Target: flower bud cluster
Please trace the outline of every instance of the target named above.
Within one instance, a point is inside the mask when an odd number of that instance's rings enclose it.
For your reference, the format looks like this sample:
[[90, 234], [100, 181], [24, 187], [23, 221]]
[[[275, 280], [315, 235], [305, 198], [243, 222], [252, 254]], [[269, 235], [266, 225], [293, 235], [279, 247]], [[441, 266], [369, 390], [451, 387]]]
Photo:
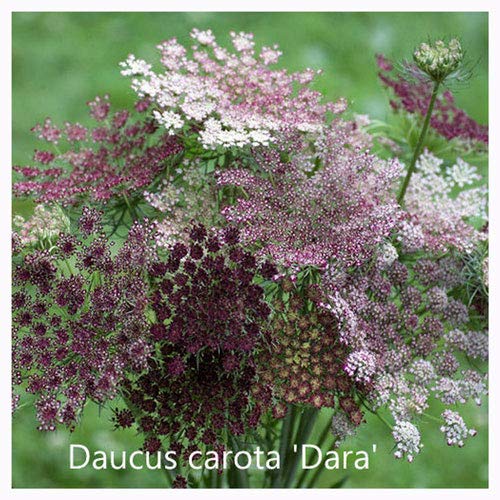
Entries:
[[442, 40], [437, 40], [433, 43], [421, 43], [414, 52], [413, 56], [415, 62], [420, 69], [431, 77], [435, 81], [441, 82], [452, 73], [457, 70], [463, 59], [463, 51], [460, 42], [456, 39], [452, 39], [447, 43]]

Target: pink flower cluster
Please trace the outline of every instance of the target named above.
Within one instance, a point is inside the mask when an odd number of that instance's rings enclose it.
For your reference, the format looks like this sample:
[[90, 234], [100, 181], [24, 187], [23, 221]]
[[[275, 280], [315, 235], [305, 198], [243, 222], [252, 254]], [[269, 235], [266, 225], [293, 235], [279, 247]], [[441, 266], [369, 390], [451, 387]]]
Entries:
[[[461, 360], [464, 352], [470, 358], [480, 362], [488, 360], [488, 336], [483, 331], [461, 331], [470, 323], [466, 305], [450, 294], [463, 280], [460, 262], [446, 257], [438, 260], [402, 263], [397, 259], [387, 266], [372, 265], [349, 274], [337, 275], [336, 279], [323, 282], [324, 296], [320, 298], [323, 307], [335, 314], [339, 322], [339, 337], [351, 351], [345, 361], [344, 370], [357, 383], [363, 386], [372, 409], [388, 407], [395, 423], [394, 436], [398, 443], [396, 458], [406, 456], [410, 462], [419, 450], [420, 434], [416, 425], [429, 405], [431, 398], [437, 398], [448, 406], [473, 400], [478, 404], [487, 392], [487, 377], [476, 369], [464, 369]], [[461, 440], [448, 438], [449, 444], [460, 444]], [[451, 436], [452, 430], [442, 429]]]
[[[138, 193], [151, 184], [165, 168], [165, 162], [182, 149], [174, 137], [159, 132], [156, 124], [149, 118], [144, 116], [134, 117], [126, 110], [115, 111], [111, 116], [109, 98], [98, 98], [88, 103], [92, 118], [97, 121], [97, 126], [89, 129], [79, 124], [67, 124], [62, 128], [58, 128], [48, 119], [33, 129], [40, 139], [55, 144], [59, 143], [59, 148], [53, 152], [47, 150], [35, 151], [34, 158], [37, 166], [15, 166], [13, 170], [22, 175], [23, 179], [14, 183], [14, 195], [19, 196], [32, 196], [42, 202], [59, 202], [65, 205], [74, 205], [83, 201], [100, 202], [104, 203], [114, 197], [131, 196]], [[147, 105], [140, 101], [136, 107], [141, 111], [145, 111]], [[65, 147], [60, 142], [64, 139]]]
[[[220, 172], [217, 184], [222, 187], [231, 185], [241, 188], [244, 194], [235, 205], [226, 207], [222, 212], [227, 221], [241, 228], [242, 237], [247, 244], [257, 244], [261, 246], [260, 253], [270, 254], [274, 260], [286, 266], [316, 266], [323, 269], [333, 260], [344, 266], [360, 265], [372, 256], [374, 248], [390, 234], [400, 217], [399, 208], [390, 190], [393, 182], [400, 174], [400, 164], [396, 161], [384, 162], [364, 150], [345, 148], [346, 137], [343, 131], [333, 128], [328, 134], [317, 139], [315, 152], [309, 153], [309, 162], [304, 162], [304, 155], [284, 163], [278, 152], [266, 151], [257, 160], [261, 169], [268, 174], [264, 177], [253, 174], [246, 170], [234, 169]], [[322, 166], [311, 173], [304, 170], [304, 166], [319, 161]]]
[[252, 34], [230, 32], [234, 50], [230, 51], [218, 45], [212, 32], [194, 29], [191, 33], [194, 44], [189, 51], [174, 38], [158, 45], [164, 72], [156, 73], [150, 64], [131, 55], [121, 64], [123, 75], [133, 77], [132, 87], [140, 97], [149, 99], [155, 105], [154, 117], [170, 134], [177, 134], [182, 130], [194, 130], [204, 148], [213, 149], [218, 147], [267, 146], [275, 141], [286, 142], [286, 136], [293, 133], [317, 132], [322, 129], [327, 111], [336, 113], [344, 109], [344, 104], [321, 104], [322, 95], [310, 87], [317, 72], [310, 69], [296, 73], [290, 73], [283, 69], [270, 69], [278, 60], [281, 54], [277, 47], [263, 47], [256, 56]]

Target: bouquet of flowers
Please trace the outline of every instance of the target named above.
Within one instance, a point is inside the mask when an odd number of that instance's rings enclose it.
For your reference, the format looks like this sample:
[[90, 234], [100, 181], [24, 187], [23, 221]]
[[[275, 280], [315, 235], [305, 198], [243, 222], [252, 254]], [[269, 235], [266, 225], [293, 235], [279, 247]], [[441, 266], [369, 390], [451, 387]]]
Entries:
[[[333, 449], [365, 423], [365, 413], [374, 413], [386, 424], [395, 441], [394, 457], [414, 461], [422, 449], [420, 422], [431, 421], [442, 431], [444, 444], [461, 447], [475, 432], [461, 417], [458, 406], [472, 399], [480, 404], [487, 392], [488, 324], [488, 255], [487, 192], [478, 169], [465, 160], [487, 156], [488, 130], [456, 107], [450, 86], [466, 77], [463, 50], [457, 39], [422, 43], [399, 69], [382, 55], [377, 56], [381, 82], [390, 89], [397, 127], [349, 111], [346, 99], [328, 103], [313, 86], [319, 72], [309, 69], [293, 73], [275, 66], [281, 55], [277, 45], [256, 50], [252, 34], [231, 32], [233, 50], [219, 46], [212, 31], [193, 30], [189, 49], [174, 39], [159, 43], [160, 67], [131, 55], [119, 66], [138, 97], [132, 109], [114, 109], [107, 94], [87, 103], [94, 125], [55, 124], [48, 118], [32, 130], [45, 144], [34, 152], [32, 166], [15, 166], [14, 195], [36, 201], [32, 218], [15, 217], [13, 237], [13, 411], [25, 392], [32, 394], [40, 431], [76, 428], [89, 401], [112, 407], [114, 428], [135, 428], [143, 437], [143, 452], [158, 456], [172, 487], [314, 487], [319, 473], [299, 468], [295, 446], [307, 444], [318, 425], [316, 447]], [[241, 457], [264, 450], [277, 450], [268, 467], [242, 467]], [[442, 414], [428, 414], [430, 400], [437, 398], [443, 405]]]

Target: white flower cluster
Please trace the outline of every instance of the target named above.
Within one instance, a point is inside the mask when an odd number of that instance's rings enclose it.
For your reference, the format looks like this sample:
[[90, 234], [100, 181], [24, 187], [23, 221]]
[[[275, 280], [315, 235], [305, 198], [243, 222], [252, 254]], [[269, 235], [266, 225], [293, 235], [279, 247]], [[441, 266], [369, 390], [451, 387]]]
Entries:
[[182, 117], [178, 114], [174, 112], [168, 110], [161, 112], [161, 113], [155, 110], [154, 109], [153, 114], [157, 122], [164, 126], [170, 135], [175, 135], [176, 131], [182, 128], [184, 124]]
[[436, 377], [435, 369], [433, 365], [430, 361], [422, 359], [416, 359], [412, 364], [408, 371], [415, 377], [416, 382], [426, 385], [430, 382], [434, 380]]
[[231, 30], [230, 34], [233, 44], [235, 48], [238, 52], [252, 51], [254, 47], [255, 43], [253, 41], [253, 34], [241, 32], [237, 33]]
[[59, 206], [49, 207], [40, 204], [35, 207], [33, 215], [27, 220], [20, 215], [16, 215], [13, 220], [13, 225], [17, 228], [17, 232], [20, 237], [21, 244], [31, 244], [39, 242], [46, 239], [50, 239], [58, 236], [60, 232], [69, 230], [70, 224], [69, 218], [67, 217]]
[[445, 438], [448, 445], [462, 447], [464, 446], [464, 441], [467, 437], [476, 435], [477, 431], [473, 429], [468, 429], [462, 417], [457, 413], [447, 408], [441, 415], [445, 423], [439, 429], [445, 434]]
[[446, 177], [449, 181], [451, 186], [456, 185], [462, 188], [468, 185], [471, 185], [475, 182], [480, 180], [481, 176], [477, 172], [476, 167], [470, 165], [461, 158], [457, 158], [456, 162], [453, 166], [446, 168]]
[[383, 373], [378, 376], [374, 382], [374, 389], [369, 396], [375, 410], [387, 404], [390, 399], [392, 394], [403, 394], [408, 393], [410, 389], [408, 381], [401, 372], [395, 373], [397, 374]]
[[442, 377], [438, 379], [435, 385], [432, 389], [438, 399], [445, 404], [450, 405], [459, 403], [464, 404], [470, 399], [474, 399], [477, 405], [481, 405], [481, 399], [487, 392], [486, 377], [473, 370], [465, 370], [461, 372], [462, 379], [453, 379], [449, 377]]
[[414, 384], [411, 384], [405, 394], [396, 395], [389, 399], [388, 407], [392, 415], [396, 421], [408, 421], [416, 415], [420, 415], [429, 407], [428, 402], [429, 392], [425, 387]]
[[417, 427], [410, 422], [404, 421], [400, 422], [397, 422], [393, 429], [392, 435], [396, 443], [396, 450], [394, 454], [395, 458], [402, 458], [406, 456], [408, 462], [413, 462], [414, 456], [420, 452], [423, 446], [421, 443], [421, 436]]
[[229, 147], [242, 147], [248, 144], [254, 146], [262, 145], [267, 147], [272, 140], [270, 130], [272, 127], [257, 129], [249, 129], [239, 124], [225, 120], [226, 127], [221, 120], [210, 118], [204, 122], [204, 126], [200, 133], [200, 139], [203, 145], [209, 149], [213, 149], [218, 146]]
[[453, 166], [443, 169], [443, 161], [427, 151], [418, 159], [416, 171], [411, 179], [405, 198], [405, 205], [410, 217], [401, 223], [398, 237], [405, 251], [412, 252], [422, 249], [437, 251], [443, 251], [452, 246], [460, 251], [471, 252], [476, 242], [484, 239], [485, 235], [473, 227], [469, 222], [472, 217], [487, 221], [487, 190], [485, 186], [462, 189], [458, 195], [454, 194], [457, 189], [472, 185], [481, 178], [475, 167], [458, 158]]
[[146, 75], [150, 73], [151, 69], [151, 65], [145, 61], [141, 59], [137, 59], [133, 54], [130, 54], [126, 61], [120, 62], [119, 65], [123, 68], [120, 73], [124, 76], [134, 76], [140, 74]]
[[337, 447], [347, 438], [356, 434], [356, 427], [351, 421], [347, 415], [342, 411], [338, 411], [333, 414], [331, 424], [331, 431], [335, 439], [334, 446]]
[[398, 257], [398, 253], [396, 248], [389, 242], [384, 242], [380, 247], [377, 256], [377, 264], [380, 269], [386, 269], [390, 267]]
[[444, 338], [447, 346], [460, 350], [466, 353], [469, 357], [483, 360], [484, 361], [488, 359], [488, 352], [489, 348], [488, 335], [482, 332], [476, 331], [470, 331], [466, 333], [458, 329], [455, 329], [445, 334]]
[[277, 62], [281, 54], [276, 45], [272, 47], [262, 47], [259, 57], [255, 57], [253, 34], [230, 32], [234, 53], [218, 45], [211, 30], [202, 31], [195, 29], [190, 33], [194, 42], [190, 58], [186, 48], [178, 43], [175, 38], [164, 42], [157, 46], [161, 53], [161, 62], [166, 69], [165, 73], [155, 73], [149, 63], [132, 55], [120, 63], [122, 75], [132, 77], [132, 87], [140, 97], [150, 99], [157, 108], [154, 112], [155, 119], [173, 135], [185, 126], [192, 126], [191, 130], [198, 134], [199, 140], [206, 149], [269, 145], [278, 131], [299, 131], [305, 133], [316, 133], [322, 130], [325, 112], [329, 110], [335, 112], [332, 104], [319, 104], [320, 94], [307, 88], [297, 90], [296, 85], [308, 85], [317, 72], [310, 70], [299, 73], [288, 73], [282, 70], [272, 70], [267, 67]]
[[358, 382], [369, 383], [375, 373], [377, 364], [376, 361], [376, 357], [369, 351], [365, 350], [353, 351], [348, 356], [344, 368], [345, 372], [352, 377]]

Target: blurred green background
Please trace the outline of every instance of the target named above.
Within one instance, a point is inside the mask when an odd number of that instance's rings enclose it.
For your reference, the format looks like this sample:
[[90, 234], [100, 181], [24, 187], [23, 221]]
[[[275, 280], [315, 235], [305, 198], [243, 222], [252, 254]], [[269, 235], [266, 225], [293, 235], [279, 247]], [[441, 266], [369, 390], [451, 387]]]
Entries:
[[[324, 73], [316, 85], [329, 99], [346, 96], [354, 111], [385, 119], [390, 113], [386, 92], [378, 83], [373, 54], [381, 52], [394, 59], [409, 58], [415, 45], [429, 36], [459, 36], [475, 66], [474, 77], [457, 95], [457, 103], [482, 124], [488, 121], [488, 17], [482, 13], [197, 13], [13, 13], [13, 164], [29, 164], [36, 142], [28, 129], [49, 115], [55, 122], [74, 121], [87, 122], [86, 101], [99, 94], [109, 93], [115, 105], [129, 105], [134, 99], [128, 80], [119, 75], [118, 63], [132, 52], [139, 57], [156, 60], [155, 43], [174, 36], [187, 44], [191, 27], [212, 28], [221, 43], [228, 43], [230, 30], [254, 32], [258, 46], [278, 43], [284, 53], [280, 64], [294, 71], [308, 67], [324, 69]], [[161, 471], [96, 471], [92, 469], [68, 470], [69, 443], [83, 443], [93, 450], [135, 450], [142, 442], [133, 432], [112, 431], [109, 409], [99, 413], [95, 405], [89, 405], [79, 428], [72, 434], [61, 430], [47, 435], [37, 432], [33, 409], [28, 401], [16, 414], [13, 421], [13, 487], [163, 487], [164, 481]], [[376, 417], [367, 417], [368, 422], [356, 437], [347, 442], [343, 449], [371, 449], [372, 442], [378, 445], [377, 454], [371, 457], [369, 471], [350, 471], [345, 487], [488, 487], [488, 448], [487, 407], [470, 404], [461, 412], [468, 425], [480, 432], [461, 449], [447, 447], [435, 423], [422, 423], [425, 448], [413, 464], [395, 460], [391, 451], [393, 444], [389, 431]], [[320, 484], [326, 487], [345, 475], [342, 471], [324, 473]], [[13, 209], [15, 213], [24, 212], [27, 206], [16, 200]], [[428, 413], [440, 414], [438, 405]]]

